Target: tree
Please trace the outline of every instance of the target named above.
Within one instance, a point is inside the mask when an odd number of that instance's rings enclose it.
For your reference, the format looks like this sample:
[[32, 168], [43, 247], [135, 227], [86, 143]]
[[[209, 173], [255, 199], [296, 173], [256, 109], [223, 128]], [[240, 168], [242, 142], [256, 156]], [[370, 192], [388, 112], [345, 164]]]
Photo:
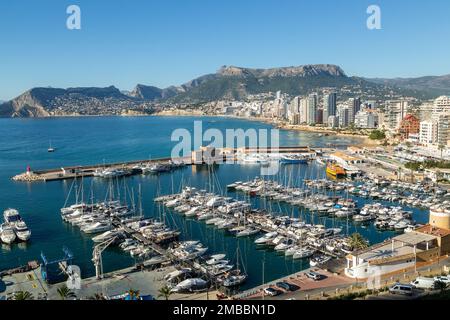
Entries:
[[130, 298], [130, 300], [134, 300], [138, 299], [140, 295], [140, 291], [139, 290], [135, 290], [130, 288], [128, 291], [128, 294]]
[[57, 289], [58, 295], [60, 296], [61, 300], [65, 300], [73, 298], [77, 298], [76, 297], [75, 293], [71, 290], [65, 285]]
[[384, 131], [378, 130], [374, 130], [370, 133], [369, 138], [369, 139], [374, 140], [384, 140], [386, 137], [386, 135]]
[[441, 294], [444, 292], [447, 287], [447, 284], [445, 282], [441, 281], [437, 281], [435, 284], [435, 288], [438, 290], [440, 290]]
[[441, 161], [443, 158], [443, 152], [445, 148], [446, 147], [442, 144], [440, 144], [439, 143], [438, 148], [441, 154]]
[[14, 300], [34, 300], [34, 298], [32, 294], [30, 292], [26, 291], [19, 291], [14, 294]]
[[355, 250], [360, 250], [364, 249], [368, 247], [368, 243], [361, 234], [357, 233], [355, 233], [350, 236], [350, 244], [354, 249]]
[[158, 290], [159, 293], [158, 298], [162, 297], [167, 301], [173, 293], [170, 288], [166, 285]]

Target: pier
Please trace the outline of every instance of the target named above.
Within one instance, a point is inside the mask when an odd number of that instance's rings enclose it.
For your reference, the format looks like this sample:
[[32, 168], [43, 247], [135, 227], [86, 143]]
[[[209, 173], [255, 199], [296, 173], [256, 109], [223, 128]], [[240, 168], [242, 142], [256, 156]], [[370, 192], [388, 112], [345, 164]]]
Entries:
[[[38, 170], [33, 170], [29, 167], [26, 172], [13, 176], [11, 180], [25, 182], [47, 182], [65, 180], [88, 177], [93, 177], [97, 169], [125, 170], [128, 172], [124, 175], [132, 175], [141, 173], [132, 169], [137, 166], [148, 166], [160, 163], [167, 163], [174, 161], [189, 165], [211, 163], [211, 162], [220, 164], [226, 161], [238, 161], [238, 156], [243, 154], [258, 153], [264, 154], [275, 153], [305, 153], [325, 150], [327, 148], [313, 148], [306, 146], [293, 146], [291, 147], [284, 147], [272, 148], [268, 147], [262, 148], [244, 148], [230, 149], [226, 148], [220, 149], [210, 149], [203, 147], [200, 150], [192, 152], [191, 156], [174, 159], [169, 157], [154, 159], [136, 160], [112, 163], [94, 164], [93, 165], [65, 166], [58, 168]], [[212, 158], [209, 154], [207, 157], [206, 153], [214, 153], [218, 155]]]

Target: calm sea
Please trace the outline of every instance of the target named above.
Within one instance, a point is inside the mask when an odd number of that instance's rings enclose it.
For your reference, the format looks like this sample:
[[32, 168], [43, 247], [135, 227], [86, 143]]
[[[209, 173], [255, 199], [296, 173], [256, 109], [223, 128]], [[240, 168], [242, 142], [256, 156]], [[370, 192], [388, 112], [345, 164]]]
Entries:
[[[83, 165], [152, 158], [167, 157], [176, 143], [171, 141], [171, 135], [174, 129], [184, 128], [192, 132], [194, 120], [202, 120], [204, 130], [215, 128], [223, 132], [227, 129], [271, 129], [270, 125], [249, 121], [228, 118], [204, 117], [87, 117], [83, 118], [18, 119], [0, 119], [0, 212], [9, 207], [18, 209], [32, 232], [31, 242], [25, 244], [0, 247], [0, 270], [22, 265], [31, 260], [39, 260], [42, 251], [49, 259], [57, 259], [63, 256], [62, 247], [67, 246], [74, 254], [74, 263], [82, 268], [83, 277], [93, 276], [94, 270], [91, 260], [93, 244], [89, 236], [84, 235], [77, 229], [62, 222], [59, 211], [65, 204], [72, 181], [27, 184], [10, 180], [11, 176], [25, 171], [28, 165], [35, 169], [55, 168], [72, 165]], [[190, 185], [207, 189], [211, 184], [211, 174], [200, 167], [187, 167], [172, 174], [136, 176], [125, 179], [127, 193], [136, 193], [141, 184], [143, 209], [146, 216], [165, 217], [166, 221], [183, 232], [183, 239], [199, 239], [214, 253], [226, 252], [230, 259], [235, 259], [238, 246], [244, 265], [250, 277], [244, 288], [248, 288], [280, 277], [307, 268], [307, 261], [293, 261], [275, 253], [256, 249], [252, 239], [237, 239], [213, 228], [192, 220], [186, 220], [178, 215], [163, 211], [154, 204], [153, 199], [156, 195], [179, 191], [182, 185]], [[324, 147], [330, 144], [342, 146], [359, 142], [358, 138], [320, 136], [316, 134], [290, 131], [280, 131], [280, 144], [284, 146], [295, 146], [304, 145]], [[252, 179], [260, 174], [259, 166], [224, 165], [216, 168], [214, 175], [217, 179], [216, 189], [225, 192], [227, 184], [240, 180]], [[314, 165], [289, 167], [275, 178], [282, 182], [289, 181], [299, 185], [304, 178], [324, 177], [323, 169]], [[355, 226], [349, 222], [315, 218], [314, 222], [334, 226], [342, 226], [347, 233], [358, 231], [375, 243], [393, 235], [388, 232], [378, 232], [372, 227]], [[103, 258], [105, 273], [132, 265], [135, 260], [117, 250], [106, 250]], [[96, 200], [103, 200], [108, 186], [105, 181], [97, 179], [84, 179], [85, 201], [93, 195]], [[304, 213], [290, 207], [274, 203], [270, 205], [273, 210], [281, 214], [298, 216]], [[426, 212], [414, 210], [416, 220], [426, 222]], [[47, 153], [50, 142], [58, 150], [54, 153]], [[254, 206], [268, 206], [257, 199], [252, 199]], [[125, 193], [121, 185], [116, 191], [123, 199]], [[243, 196], [231, 192], [229, 196], [238, 198]], [[311, 219], [310, 215], [304, 215], [305, 220]], [[362, 204], [367, 200], [356, 199]], [[68, 204], [75, 202], [72, 196]]]

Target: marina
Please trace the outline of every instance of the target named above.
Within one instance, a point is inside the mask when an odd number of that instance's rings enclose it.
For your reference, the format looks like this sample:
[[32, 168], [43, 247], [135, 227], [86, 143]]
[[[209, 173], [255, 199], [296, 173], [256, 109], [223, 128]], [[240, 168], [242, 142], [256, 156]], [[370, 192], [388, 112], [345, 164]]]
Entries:
[[[2, 247], [3, 253], [11, 258], [2, 262], [2, 269], [15, 267], [40, 256], [42, 250], [50, 257], [59, 257], [61, 244], [68, 246], [73, 253], [74, 263], [81, 268], [83, 279], [142, 264], [149, 269], [168, 263], [176, 267], [173, 271], [185, 273], [190, 268], [189, 278], [206, 280], [212, 288], [235, 287], [245, 290], [316, 265], [328, 264], [345, 255], [346, 238], [357, 231], [371, 243], [377, 243], [396, 234], [393, 230], [379, 231], [372, 225], [354, 223], [351, 219], [322, 214], [320, 202], [325, 195], [334, 205], [349, 206], [353, 201], [360, 210], [370, 199], [350, 192], [351, 187], [364, 181], [336, 181], [327, 177], [325, 168], [313, 158], [305, 162], [281, 165], [279, 174], [267, 180], [267, 191], [274, 185], [283, 186], [278, 194], [260, 196], [257, 189], [253, 192], [234, 190], [226, 187], [240, 181], [252, 181], [259, 176], [262, 163], [208, 166], [204, 165], [186, 165], [164, 174], [118, 175], [110, 178], [96, 177], [78, 177], [76, 189], [72, 180], [59, 180], [45, 184], [27, 184], [11, 181], [12, 188], [29, 190], [29, 200], [13, 199], [7, 202], [28, 214], [25, 218], [33, 233], [28, 243]], [[211, 205], [215, 208], [224, 207], [224, 216], [217, 216], [210, 212], [197, 209], [190, 203], [166, 203], [152, 200], [181, 194], [188, 187], [218, 197]], [[84, 202], [85, 214], [73, 217], [73, 223], [64, 221], [61, 209]], [[31, 163], [33, 167], [78, 167], [79, 160], [68, 160], [56, 164], [49, 159], [44, 166]], [[311, 136], [303, 139], [302, 144], [316, 145], [325, 149], [328, 137]], [[426, 223], [427, 213], [424, 208], [414, 207], [411, 212], [418, 223]], [[58, 141], [58, 152], [48, 155], [44, 144], [42, 157], [64, 156], [64, 143]], [[298, 137], [289, 133], [283, 140], [284, 145], [298, 146]], [[7, 172], [19, 172], [28, 162], [19, 162]], [[203, 281], [186, 282], [176, 290], [189, 285], [202, 287]], [[159, 237], [165, 233], [178, 236], [159, 243]], [[192, 257], [205, 249], [205, 253], [193, 260], [180, 261], [180, 258]], [[152, 159], [163, 159], [165, 150], [160, 146], [161, 155], [153, 154]], [[403, 205], [379, 199], [385, 206]], [[288, 203], [289, 197], [295, 196], [295, 201], [303, 201], [296, 204]], [[84, 161], [88, 163], [96, 157], [87, 154]], [[96, 253], [98, 260], [98, 269], [91, 260]], [[242, 211], [245, 215], [234, 216], [233, 210]], [[145, 154], [135, 154], [133, 158], [146, 158]], [[106, 218], [97, 214], [109, 210]], [[166, 283], [174, 288], [180, 283]], [[47, 230], [51, 230], [52, 238], [47, 237]], [[217, 266], [211, 267], [208, 263], [217, 262]], [[73, 197], [78, 192], [78, 201]], [[104, 247], [113, 238], [112, 244]], [[125, 159], [115, 158], [122, 163]], [[72, 200], [66, 200], [71, 193]], [[199, 241], [195, 246], [191, 241]]]

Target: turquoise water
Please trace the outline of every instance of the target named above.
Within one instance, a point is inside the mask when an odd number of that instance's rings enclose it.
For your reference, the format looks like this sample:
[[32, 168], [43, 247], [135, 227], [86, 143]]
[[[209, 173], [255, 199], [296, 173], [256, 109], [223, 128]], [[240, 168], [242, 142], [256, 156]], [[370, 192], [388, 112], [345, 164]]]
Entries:
[[[26, 184], [9, 180], [13, 175], [25, 171], [27, 164], [36, 169], [55, 168], [63, 166], [90, 164], [162, 157], [167, 157], [176, 143], [170, 141], [172, 130], [184, 127], [192, 132], [194, 120], [202, 120], [204, 129], [215, 128], [221, 130], [242, 128], [270, 129], [269, 125], [256, 122], [226, 118], [162, 117], [91, 117], [87, 118], [17, 119], [0, 119], [0, 212], [9, 207], [18, 209], [32, 231], [31, 241], [27, 244], [0, 247], [0, 270], [14, 267], [39, 258], [42, 250], [50, 259], [62, 257], [62, 246], [67, 246], [74, 254], [74, 263], [80, 266], [84, 277], [94, 275], [94, 269], [91, 261], [92, 253], [92, 242], [89, 237], [61, 221], [59, 210], [64, 204], [71, 185], [71, 181]], [[305, 261], [294, 262], [274, 253], [256, 249], [252, 239], [237, 239], [205, 225], [192, 220], [187, 220], [166, 210], [166, 222], [182, 230], [184, 239], [199, 239], [214, 252], [226, 252], [230, 258], [234, 257], [239, 246], [249, 278], [246, 288], [259, 284], [263, 281], [262, 261], [265, 260], [265, 282], [309, 267]], [[183, 184], [206, 188], [210, 180], [210, 173], [202, 167], [187, 167], [172, 174], [126, 177], [126, 185], [137, 192], [138, 185], [142, 186], [143, 208], [146, 216], [160, 216], [164, 213], [152, 202], [155, 195], [178, 191]], [[284, 146], [312, 145], [319, 147], [329, 144], [346, 145], [358, 142], [357, 138], [341, 137], [324, 137], [311, 133], [280, 131], [280, 144]], [[233, 181], [252, 179], [260, 173], [259, 166], [224, 165], [216, 168], [215, 173], [222, 188]], [[389, 237], [393, 233], [379, 232], [372, 227], [363, 227], [331, 219], [318, 220], [315, 216], [315, 222], [328, 225], [341, 226], [350, 233], [358, 231], [375, 243]], [[323, 169], [311, 165], [289, 167], [289, 172], [281, 172], [276, 178], [283, 182], [286, 176], [292, 176], [299, 185], [303, 177], [323, 176]], [[104, 255], [104, 268], [106, 272], [130, 266], [134, 263], [133, 259], [117, 250], [108, 250]], [[95, 200], [103, 200], [107, 189], [107, 182], [96, 179], [84, 179], [86, 198], [92, 187]], [[286, 214], [301, 215], [308, 221], [310, 216], [284, 205], [272, 204], [272, 210]], [[426, 212], [414, 210], [416, 220], [426, 222]], [[50, 141], [57, 150], [54, 154], [46, 152]], [[256, 198], [251, 200], [256, 207], [265, 205]], [[243, 197], [238, 194], [230, 193], [234, 197]], [[356, 199], [362, 204], [367, 200]]]

